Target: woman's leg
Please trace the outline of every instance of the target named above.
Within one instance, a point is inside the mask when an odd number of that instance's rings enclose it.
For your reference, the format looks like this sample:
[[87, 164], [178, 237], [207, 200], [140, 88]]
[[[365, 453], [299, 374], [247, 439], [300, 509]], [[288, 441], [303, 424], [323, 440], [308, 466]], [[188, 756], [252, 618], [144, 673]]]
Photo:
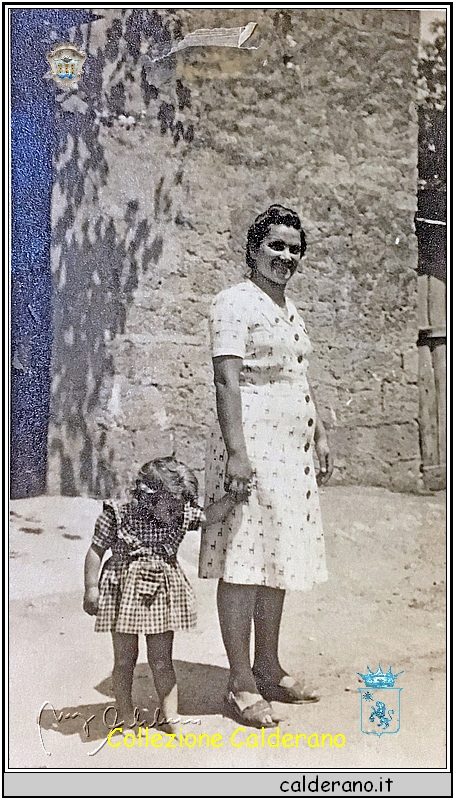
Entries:
[[255, 604], [256, 592], [259, 587], [252, 585], [235, 584], [225, 582], [221, 579], [218, 585], [217, 600], [219, 620], [222, 636], [230, 666], [230, 675], [228, 689], [237, 696], [240, 692], [258, 694], [250, 662], [250, 649], [251, 627]]
[[261, 586], [257, 592], [254, 613], [255, 637], [255, 654], [253, 670], [256, 677], [257, 685], [268, 700], [275, 700], [294, 703], [309, 702], [316, 702], [321, 698], [316, 690], [307, 686], [294, 677], [287, 674], [280, 664], [278, 653], [279, 634], [285, 590]]
[[113, 684], [113, 690], [117, 705], [117, 709], [119, 716], [119, 720], [123, 720], [127, 724], [132, 722], [134, 718], [134, 712], [132, 698], [132, 693], [133, 675], [138, 656], [138, 635], [112, 632], [112, 637], [114, 653]]
[[159, 718], [167, 720], [177, 720], [178, 716], [178, 694], [176, 678], [172, 660], [172, 653], [174, 633], [172, 630], [161, 634], [152, 634], [146, 635], [148, 662], [152, 671], [156, 690], [159, 698], [161, 714]]
[[285, 592], [284, 590], [265, 586], [260, 586], [257, 591], [254, 612], [255, 642], [255, 654], [253, 671], [273, 682], [279, 683], [286, 674], [279, 663], [278, 649], [279, 635]]

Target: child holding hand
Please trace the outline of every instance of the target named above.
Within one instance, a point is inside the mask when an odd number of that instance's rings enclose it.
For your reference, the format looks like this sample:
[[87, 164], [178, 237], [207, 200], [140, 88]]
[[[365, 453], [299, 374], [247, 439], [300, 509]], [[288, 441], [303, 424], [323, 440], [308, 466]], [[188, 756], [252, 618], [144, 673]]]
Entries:
[[[138, 655], [138, 633], [145, 634], [148, 660], [153, 676], [162, 715], [166, 721], [178, 716], [178, 694], [172, 655], [174, 631], [192, 629], [196, 624], [195, 597], [191, 586], [177, 559], [177, 550], [187, 531], [218, 522], [226, 518], [237, 503], [247, 499], [245, 495], [227, 494], [204, 510], [197, 505], [198, 487], [197, 478], [191, 470], [172, 456], [148, 462], [142, 467], [136, 480], [131, 502], [120, 504], [105, 500], [103, 511], [96, 521], [94, 534], [85, 561], [85, 590], [83, 608], [90, 615], [96, 615], [95, 632], [111, 632], [114, 652], [113, 687], [120, 721], [135, 723], [132, 695], [133, 674]], [[102, 559], [108, 548], [113, 553], [100, 572]]]

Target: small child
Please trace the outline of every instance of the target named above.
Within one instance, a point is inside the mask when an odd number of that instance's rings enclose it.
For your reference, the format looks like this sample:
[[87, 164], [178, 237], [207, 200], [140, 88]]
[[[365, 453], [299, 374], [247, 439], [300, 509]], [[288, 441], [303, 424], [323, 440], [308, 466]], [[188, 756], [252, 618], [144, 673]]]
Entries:
[[[237, 503], [247, 499], [237, 494], [227, 494], [204, 510], [197, 505], [198, 482], [193, 472], [172, 456], [149, 461], [142, 467], [136, 480], [131, 502], [122, 504], [104, 501], [103, 511], [96, 521], [94, 535], [85, 560], [85, 591], [83, 605], [85, 613], [96, 615], [95, 632], [111, 632], [114, 652], [113, 687], [120, 721], [135, 723], [132, 695], [133, 674], [138, 655], [138, 633], [145, 633], [148, 658], [160, 704], [161, 715], [166, 720], [176, 719], [178, 712], [178, 693], [172, 657], [174, 631], [180, 629], [188, 630], [196, 625], [195, 597], [191, 586], [177, 559], [177, 550], [187, 531], [218, 522], [226, 518]], [[100, 571], [103, 555], [110, 548], [113, 554]]]

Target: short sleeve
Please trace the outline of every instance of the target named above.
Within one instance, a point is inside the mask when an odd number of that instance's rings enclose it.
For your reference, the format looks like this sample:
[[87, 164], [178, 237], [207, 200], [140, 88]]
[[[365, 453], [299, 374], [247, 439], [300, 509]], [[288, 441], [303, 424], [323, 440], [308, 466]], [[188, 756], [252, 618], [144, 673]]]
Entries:
[[117, 528], [115, 513], [111, 507], [104, 505], [103, 511], [96, 520], [94, 532], [91, 543], [105, 550], [111, 548], [116, 538]]
[[201, 526], [205, 518], [203, 509], [199, 506], [193, 506], [189, 503], [187, 503], [184, 509], [184, 513], [183, 528], [185, 532], [192, 530], [198, 530]]
[[210, 333], [212, 357], [227, 355], [237, 356], [241, 358], [245, 357], [248, 334], [248, 322], [242, 297], [234, 286], [232, 289], [221, 292], [214, 300], [211, 307], [210, 324]]

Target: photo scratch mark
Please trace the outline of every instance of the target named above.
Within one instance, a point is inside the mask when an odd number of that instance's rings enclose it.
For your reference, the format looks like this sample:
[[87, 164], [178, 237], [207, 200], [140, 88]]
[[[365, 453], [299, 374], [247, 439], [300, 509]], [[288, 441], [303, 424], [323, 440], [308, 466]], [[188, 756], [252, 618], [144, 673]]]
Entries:
[[29, 304], [28, 303], [27, 308], [34, 321], [38, 323], [39, 322], [39, 318], [32, 306]]
[[251, 45], [244, 47], [245, 43], [250, 39], [257, 26], [257, 22], [249, 22], [246, 26], [231, 28], [201, 28], [187, 34], [168, 51], [152, 59], [153, 63], [189, 47], [212, 46], [233, 47], [249, 50], [257, 49], [257, 47]]
[[22, 364], [18, 355], [17, 350], [14, 354], [12, 364], [13, 367], [18, 370], [25, 371], [26, 367]]

